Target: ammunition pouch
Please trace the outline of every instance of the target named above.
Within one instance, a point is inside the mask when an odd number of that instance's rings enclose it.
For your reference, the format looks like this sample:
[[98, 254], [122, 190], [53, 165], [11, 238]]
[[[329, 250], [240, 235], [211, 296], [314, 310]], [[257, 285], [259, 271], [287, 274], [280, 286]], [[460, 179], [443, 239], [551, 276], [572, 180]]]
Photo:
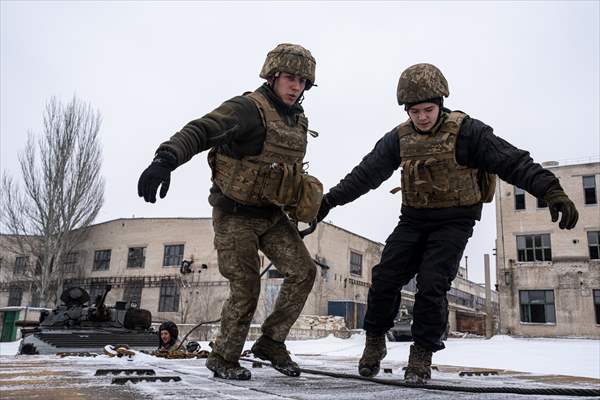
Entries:
[[309, 223], [315, 220], [320, 206], [323, 195], [323, 184], [316, 178], [307, 174], [300, 174], [300, 184], [298, 189], [296, 205], [289, 207], [290, 218], [302, 222]]
[[263, 207], [269, 205], [282, 206], [292, 219], [303, 222], [312, 222], [316, 217], [323, 194], [323, 186], [318, 179], [303, 172], [301, 164], [263, 163], [246, 160], [238, 160], [213, 151], [209, 155], [209, 163], [213, 170], [213, 180], [225, 195], [237, 202], [246, 205]]

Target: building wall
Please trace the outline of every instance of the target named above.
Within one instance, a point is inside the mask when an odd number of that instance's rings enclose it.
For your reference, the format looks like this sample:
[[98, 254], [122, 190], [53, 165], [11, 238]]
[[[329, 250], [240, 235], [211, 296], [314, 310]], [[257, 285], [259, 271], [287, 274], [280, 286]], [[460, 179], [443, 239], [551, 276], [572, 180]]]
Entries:
[[[504, 333], [526, 336], [569, 336], [600, 337], [600, 325], [596, 324], [593, 294], [593, 289], [600, 289], [600, 260], [591, 260], [588, 248], [587, 231], [600, 231], [600, 208], [599, 204], [585, 205], [582, 176], [596, 175], [596, 186], [600, 185], [600, 163], [558, 166], [548, 168], [560, 179], [561, 184], [579, 211], [579, 222], [573, 230], [560, 230], [557, 223], [552, 223], [548, 208], [538, 208], [535, 197], [525, 193], [525, 210], [515, 210], [514, 186], [500, 180], [496, 193], [497, 237], [497, 278], [500, 308], [500, 330]], [[519, 292], [524, 290], [552, 290], [554, 294], [556, 321], [544, 323], [524, 322], [521, 314]], [[552, 261], [519, 261], [517, 249], [517, 235], [550, 234]], [[600, 191], [596, 188], [597, 197]]]
[[[213, 244], [212, 218], [138, 218], [134, 219], [120, 219], [97, 224], [90, 227], [87, 239], [78, 249], [78, 260], [79, 274], [67, 277], [67, 285], [81, 285], [88, 289], [93, 284], [111, 283], [112, 288], [107, 297], [107, 305], [123, 299], [125, 288], [133, 279], [143, 279], [141, 307], [150, 310], [155, 321], [168, 320], [185, 323], [194, 323], [219, 319], [222, 305], [228, 295], [228, 284], [218, 271], [216, 251]], [[350, 329], [360, 326], [363, 321], [357, 310], [365, 307], [371, 279], [371, 269], [380, 259], [384, 245], [328, 223], [320, 223], [314, 233], [305, 238], [306, 245], [313, 258], [317, 260], [317, 274], [314, 286], [302, 311], [303, 315], [328, 315], [330, 301], [355, 303], [357, 314], [352, 318]], [[259, 324], [272, 310], [276, 296], [282, 283], [283, 278], [270, 278], [267, 274], [262, 277], [261, 293], [254, 321]], [[180, 287], [180, 301], [177, 312], [159, 312], [160, 285], [161, 279], [174, 279]], [[182, 275], [179, 266], [163, 266], [164, 249], [166, 245], [184, 245], [183, 259], [193, 261], [191, 273]], [[144, 268], [128, 268], [128, 253], [130, 247], [145, 247]], [[96, 251], [111, 249], [110, 263], [107, 270], [94, 270], [94, 255]], [[481, 296], [482, 287], [458, 277], [453, 285], [476, 296]], [[350, 252], [362, 255], [362, 270], [360, 274], [350, 273]], [[0, 307], [5, 306], [8, 298], [7, 283], [0, 285]], [[414, 288], [404, 290], [404, 301], [412, 303]], [[4, 255], [8, 268], [14, 263], [14, 256]], [[269, 265], [269, 260], [261, 254], [262, 271]], [[24, 294], [22, 305], [30, 299]], [[460, 306], [461, 311], [469, 308]], [[456, 329], [454, 322], [450, 329]]]

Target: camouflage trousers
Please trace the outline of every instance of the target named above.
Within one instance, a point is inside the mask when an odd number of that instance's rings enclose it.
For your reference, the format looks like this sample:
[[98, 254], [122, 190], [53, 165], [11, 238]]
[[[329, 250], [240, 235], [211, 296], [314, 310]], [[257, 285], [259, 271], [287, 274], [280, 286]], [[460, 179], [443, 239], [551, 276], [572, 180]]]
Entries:
[[240, 357], [258, 301], [260, 293], [260, 259], [258, 253], [259, 249], [271, 260], [278, 271], [284, 275], [284, 279], [271, 314], [267, 317], [262, 326], [263, 334], [277, 341], [284, 342], [291, 327], [298, 317], [312, 288], [316, 273], [316, 267], [296, 228], [281, 211], [277, 210], [269, 217], [262, 218], [244, 216], [226, 213], [218, 208], [213, 208], [213, 225], [215, 233], [214, 243], [217, 253], [220, 273], [229, 280], [230, 286], [229, 296], [222, 308], [220, 333], [215, 341], [213, 350], [227, 360], [235, 363]]

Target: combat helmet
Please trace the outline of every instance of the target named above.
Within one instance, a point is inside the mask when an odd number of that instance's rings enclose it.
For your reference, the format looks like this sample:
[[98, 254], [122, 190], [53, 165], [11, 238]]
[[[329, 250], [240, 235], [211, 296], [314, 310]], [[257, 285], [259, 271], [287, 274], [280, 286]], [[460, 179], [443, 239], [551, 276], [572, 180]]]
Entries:
[[310, 51], [299, 45], [287, 43], [280, 44], [268, 53], [265, 61], [260, 73], [260, 77], [264, 79], [268, 79], [279, 72], [284, 72], [300, 76], [306, 79], [307, 82], [305, 90], [309, 90], [315, 82], [315, 72], [316, 62]]
[[448, 97], [449, 91], [447, 80], [436, 66], [426, 63], [420, 63], [409, 67], [403, 71], [399, 79], [397, 90], [397, 98], [399, 105], [419, 103], [431, 99], [443, 97]]

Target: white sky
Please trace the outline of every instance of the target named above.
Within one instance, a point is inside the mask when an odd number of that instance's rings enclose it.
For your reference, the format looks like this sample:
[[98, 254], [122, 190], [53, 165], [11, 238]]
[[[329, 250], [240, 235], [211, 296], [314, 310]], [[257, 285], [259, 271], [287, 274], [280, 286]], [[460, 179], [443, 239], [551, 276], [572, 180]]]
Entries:
[[[186, 216], [211, 216], [207, 198], [211, 180], [204, 153], [174, 172], [168, 197], [151, 206], [136, 196], [138, 176], [151, 160], [156, 147], [189, 121], [207, 113], [227, 99], [261, 85], [258, 74], [267, 52], [280, 42], [299, 43], [311, 50], [317, 61], [317, 87], [307, 93], [304, 104], [311, 128], [320, 132], [320, 138], [310, 141], [307, 157], [312, 171], [329, 189], [354, 167], [382, 135], [407, 118], [394, 97], [400, 71], [420, 61], [438, 65], [448, 79], [451, 93], [445, 105], [462, 110], [492, 126], [497, 134], [520, 148], [528, 149], [537, 161], [582, 159], [599, 154], [600, 1], [542, 2], [450, 2], [142, 2], [29, 2], [1, 1], [0, 124], [1, 169], [14, 175], [18, 173], [17, 153], [23, 149], [28, 131], [40, 132], [44, 104], [52, 95], [67, 101], [75, 94], [101, 111], [106, 200], [97, 222], [123, 217]], [[332, 210], [328, 221], [382, 243], [397, 224], [401, 196], [388, 193], [399, 183], [399, 171], [379, 188], [351, 204]], [[493, 205], [484, 206], [484, 220], [478, 224], [465, 254], [469, 256], [469, 278], [483, 282], [483, 253], [491, 253], [495, 245], [495, 219]]]

